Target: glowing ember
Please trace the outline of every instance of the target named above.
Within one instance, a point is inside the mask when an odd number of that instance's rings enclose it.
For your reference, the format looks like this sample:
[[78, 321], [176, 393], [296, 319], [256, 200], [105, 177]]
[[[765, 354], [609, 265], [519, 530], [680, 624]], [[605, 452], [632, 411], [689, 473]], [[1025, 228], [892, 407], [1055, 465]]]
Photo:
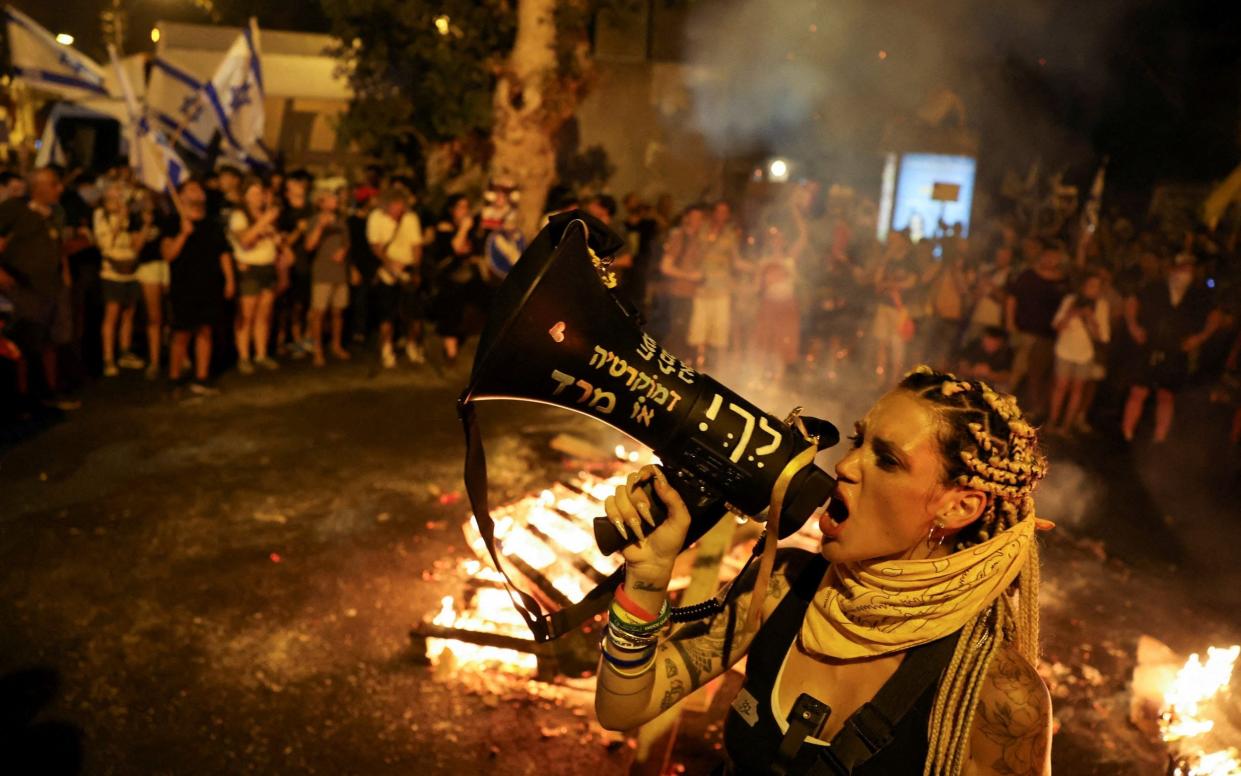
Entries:
[[[440, 611], [432, 620], [434, 624], [446, 627], [516, 636], [521, 637], [527, 635], [526, 626], [504, 590], [480, 590], [472, 612], [457, 613], [452, 595], [443, 597]], [[447, 653], [458, 668], [498, 668], [509, 672], [533, 675], [537, 668], [537, 660], [534, 654], [498, 647], [476, 645], [462, 640], [429, 638], [427, 642], [427, 655], [435, 665], [444, 660]]]
[[1220, 709], [1214, 708], [1227, 694], [1234, 666], [1241, 653], [1241, 644], [1227, 648], [1209, 647], [1205, 663], [1197, 654], [1191, 655], [1165, 693], [1160, 715], [1160, 730], [1164, 741], [1174, 745], [1176, 765], [1172, 772], [1178, 776], [1241, 776], [1241, 761], [1235, 748], [1215, 750], [1219, 743], [1207, 739], [1217, 726], [1211, 715], [1220, 716]]
[[1189, 773], [1197, 775], [1212, 776], [1238, 776], [1241, 772], [1241, 762], [1238, 758], [1238, 752], [1235, 748], [1227, 751], [1220, 751], [1202, 755]]
[[[498, 542], [504, 557], [520, 561], [569, 600], [580, 600], [603, 577], [618, 569], [621, 559], [600, 554], [594, 542], [592, 520], [603, 514], [602, 500], [626, 480], [623, 474], [605, 478], [582, 472], [570, 483], [558, 483], [539, 493], [493, 510]], [[461, 561], [459, 574], [479, 584], [473, 597], [464, 606], [449, 595], [442, 599], [440, 611], [431, 621], [437, 626], [502, 635], [525, 640], [532, 636], [509, 597], [503, 578], [491, 565], [489, 554], [473, 520], [467, 521], [463, 528], [467, 542], [478, 558]], [[427, 638], [427, 655], [437, 665], [449, 659], [457, 669], [498, 669], [509, 673], [531, 675], [538, 669], [535, 655], [501, 647], [475, 645], [464, 640]], [[617, 457], [625, 461], [638, 461], [640, 454], [617, 446]]]

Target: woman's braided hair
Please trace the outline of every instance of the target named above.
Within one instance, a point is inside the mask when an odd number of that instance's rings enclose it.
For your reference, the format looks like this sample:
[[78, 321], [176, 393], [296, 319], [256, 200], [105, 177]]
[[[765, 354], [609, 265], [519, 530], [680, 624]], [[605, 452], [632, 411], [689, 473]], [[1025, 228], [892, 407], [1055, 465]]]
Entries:
[[[956, 536], [954, 552], [988, 540], [998, 533], [1035, 518], [1032, 491], [1046, 472], [1046, 461], [1039, 449], [1036, 430], [1022, 415], [1014, 397], [997, 392], [983, 381], [966, 380], [921, 365], [907, 375], [898, 386], [933, 404], [941, 420], [940, 446], [945, 465], [945, 484], [975, 489], [989, 496], [983, 516]], [[1011, 643], [1033, 664], [1037, 664], [1039, 562], [1036, 542], [1032, 542], [1026, 563], [1012, 588], [963, 626], [952, 661], [941, 680], [930, 723], [928, 756], [924, 772], [926, 776], [956, 775], [962, 771], [980, 692], [995, 654]]]

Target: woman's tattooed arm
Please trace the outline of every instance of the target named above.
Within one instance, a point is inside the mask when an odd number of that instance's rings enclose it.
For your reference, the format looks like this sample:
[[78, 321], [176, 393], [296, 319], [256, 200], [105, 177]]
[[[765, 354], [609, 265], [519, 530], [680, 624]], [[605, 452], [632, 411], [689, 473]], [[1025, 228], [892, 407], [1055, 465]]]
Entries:
[[1004, 648], [997, 654], [982, 688], [972, 732], [970, 757], [978, 774], [985, 776], [1044, 776], [1050, 773], [1051, 701], [1045, 685], [1033, 667], [1013, 648]]
[[[665, 711], [697, 689], [723, 673], [745, 654], [754, 634], [740, 632], [749, 604], [756, 574], [748, 573], [732, 583], [739, 586], [737, 594], [724, 610], [709, 618], [678, 625], [657, 649], [655, 670], [644, 676], [644, 681], [632, 680], [623, 684], [602, 665], [595, 706], [605, 726], [614, 721], [622, 727], [635, 727]], [[788, 590], [788, 577], [797, 575], [805, 558], [794, 554], [782, 554], [773, 573], [764, 604], [765, 611], [769, 614]], [[730, 620], [734, 630], [728, 652], [728, 666], [724, 660]], [[608, 707], [605, 721], [603, 703]], [[754, 563], [749, 572], [757, 571]]]

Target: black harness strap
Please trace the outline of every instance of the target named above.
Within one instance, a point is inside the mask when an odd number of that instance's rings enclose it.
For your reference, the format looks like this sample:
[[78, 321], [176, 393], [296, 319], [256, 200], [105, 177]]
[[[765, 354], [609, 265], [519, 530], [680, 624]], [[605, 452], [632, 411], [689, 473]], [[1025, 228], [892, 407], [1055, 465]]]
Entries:
[[873, 699], [857, 709], [827, 747], [820, 747], [819, 757], [807, 772], [807, 776], [839, 776], [848, 774], [892, 742], [894, 730], [899, 722], [915, 705], [924, 692], [938, 682], [943, 671], [951, 660], [960, 634], [956, 633], [913, 649], [909, 652], [892, 678], [882, 686]]

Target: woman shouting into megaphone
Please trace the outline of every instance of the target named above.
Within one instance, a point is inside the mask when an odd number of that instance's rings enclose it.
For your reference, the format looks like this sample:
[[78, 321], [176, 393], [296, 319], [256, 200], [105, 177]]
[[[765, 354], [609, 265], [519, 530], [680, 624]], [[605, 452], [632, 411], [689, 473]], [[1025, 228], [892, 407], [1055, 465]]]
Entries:
[[[690, 521], [683, 501], [655, 466], [641, 469], [605, 503], [609, 520], [643, 539], [625, 549], [626, 577], [612, 604], [597, 684], [596, 709], [601, 725], [618, 731], [636, 727], [658, 715], [747, 655], [746, 682], [734, 700], [725, 725], [726, 774], [1050, 774], [1051, 703], [1036, 669], [1038, 561], [1032, 491], [1046, 469], [1035, 432], [1012, 399], [985, 384], [922, 368], [911, 373], [858, 421], [851, 451], [836, 465], [837, 493], [818, 519], [823, 536], [820, 554], [782, 549], [761, 605], [761, 627], [746, 633], [736, 610], [748, 608], [755, 575], [743, 573], [724, 610], [705, 620], [669, 628], [666, 589]], [[650, 506], [636, 485], [651, 480], [670, 517], [651, 532]]]

